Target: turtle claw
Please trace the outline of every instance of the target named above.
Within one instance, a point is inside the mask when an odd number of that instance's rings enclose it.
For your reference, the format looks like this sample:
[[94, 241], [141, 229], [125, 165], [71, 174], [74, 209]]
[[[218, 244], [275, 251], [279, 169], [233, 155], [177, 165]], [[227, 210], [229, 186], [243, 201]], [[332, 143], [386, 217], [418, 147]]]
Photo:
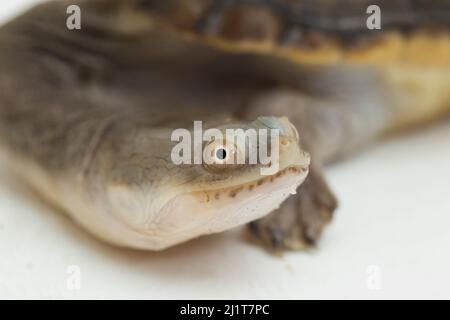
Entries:
[[337, 206], [337, 201], [324, 180], [320, 171], [312, 170], [303, 185], [300, 186], [296, 195], [292, 196], [283, 203], [281, 207], [269, 215], [250, 224], [250, 230], [267, 249], [277, 252], [293, 250], [301, 250], [316, 246], [325, 226], [332, 220], [333, 213]]

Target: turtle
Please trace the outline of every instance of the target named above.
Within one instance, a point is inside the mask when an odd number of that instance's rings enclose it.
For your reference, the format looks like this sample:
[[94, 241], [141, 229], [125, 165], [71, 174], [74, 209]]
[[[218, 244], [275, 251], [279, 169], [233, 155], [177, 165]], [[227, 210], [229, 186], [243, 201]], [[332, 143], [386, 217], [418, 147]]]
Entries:
[[[67, 213], [85, 229], [99, 238], [116, 246], [147, 250], [162, 250], [200, 236], [221, 232], [247, 223], [255, 240], [271, 251], [280, 252], [315, 247], [339, 204], [324, 175], [324, 167], [329, 163], [346, 158], [388, 134], [442, 117], [450, 108], [450, 2], [443, 0], [396, 0], [384, 1], [344, 0], [63, 0], [43, 2], [0, 28], [0, 144], [5, 165], [52, 204]], [[226, 160], [237, 155], [249, 156], [226, 133], [228, 129], [264, 131], [278, 139], [277, 170], [266, 176], [261, 173], [273, 163], [237, 163]], [[207, 148], [207, 162], [175, 163], [172, 156], [179, 140], [173, 138], [179, 128], [195, 136], [196, 121], [200, 121], [202, 128], [225, 134], [223, 138], [197, 141], [198, 146]], [[251, 146], [245, 137], [243, 145], [254, 153], [270, 144], [261, 140]], [[380, 24], [373, 29], [368, 23], [377, 12]], [[78, 14], [79, 26], [70, 29], [68, 21]], [[183, 150], [181, 155], [191, 156], [191, 151]]]

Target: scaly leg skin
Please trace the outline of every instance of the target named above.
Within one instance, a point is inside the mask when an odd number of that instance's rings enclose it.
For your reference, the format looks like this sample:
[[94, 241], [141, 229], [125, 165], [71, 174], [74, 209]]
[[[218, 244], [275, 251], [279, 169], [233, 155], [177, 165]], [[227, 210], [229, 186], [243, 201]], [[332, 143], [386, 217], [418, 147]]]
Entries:
[[282, 204], [280, 208], [267, 216], [250, 224], [250, 230], [262, 243], [268, 249], [276, 252], [305, 249], [316, 245], [326, 225], [332, 220], [333, 214], [337, 206], [336, 198], [325, 180], [322, 169], [323, 164], [337, 157], [341, 157], [369, 140], [382, 131], [382, 127], [372, 128], [370, 121], [374, 122], [377, 110], [374, 104], [359, 104], [356, 109], [348, 104], [344, 106], [335, 101], [330, 102], [322, 101], [295, 91], [279, 90], [266, 94], [256, 99], [243, 116], [283, 114], [289, 118], [299, 131], [301, 145], [312, 155], [312, 163], [309, 174], [305, 181], [299, 188], [296, 195], [292, 196]]
[[296, 195], [291, 197], [282, 204], [280, 208], [267, 216], [250, 224], [250, 229], [255, 236], [259, 238], [265, 247], [275, 251], [290, 250], [298, 250], [307, 248], [316, 244], [324, 228], [332, 219], [333, 213], [337, 206], [337, 200], [325, 181], [321, 169], [311, 168], [309, 175], [305, 181], [299, 188]]

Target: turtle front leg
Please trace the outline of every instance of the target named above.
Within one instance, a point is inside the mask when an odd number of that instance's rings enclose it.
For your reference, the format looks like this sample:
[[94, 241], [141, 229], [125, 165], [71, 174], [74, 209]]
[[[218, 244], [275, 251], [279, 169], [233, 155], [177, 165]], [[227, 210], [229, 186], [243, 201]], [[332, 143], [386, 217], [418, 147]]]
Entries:
[[376, 115], [376, 106], [372, 104], [362, 104], [357, 106], [336, 101], [328, 101], [303, 94], [297, 91], [285, 90], [275, 90], [256, 98], [242, 116], [252, 118], [259, 116], [286, 116], [298, 129], [302, 148], [311, 153], [312, 163], [309, 174], [304, 183], [297, 189], [297, 194], [287, 199], [280, 208], [265, 217], [250, 224], [250, 230], [269, 248], [276, 251], [302, 249], [315, 245], [320, 237], [325, 226], [330, 222], [337, 207], [337, 202], [324, 177], [322, 168], [325, 163], [337, 157], [345, 156], [372, 138], [381, 131], [375, 130], [371, 127], [372, 115]]
[[275, 251], [304, 249], [315, 245], [320, 237], [324, 228], [332, 219], [333, 213], [337, 206], [337, 200], [325, 181], [321, 170], [313, 167], [304, 183], [298, 189], [296, 195], [292, 196], [281, 205], [281, 207], [267, 216], [250, 224], [250, 231], [268, 248]]

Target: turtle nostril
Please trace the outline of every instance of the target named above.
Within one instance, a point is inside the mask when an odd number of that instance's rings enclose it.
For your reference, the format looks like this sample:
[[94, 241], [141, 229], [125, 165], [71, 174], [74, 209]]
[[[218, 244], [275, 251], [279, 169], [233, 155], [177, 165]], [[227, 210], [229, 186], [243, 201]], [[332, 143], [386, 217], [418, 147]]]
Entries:
[[281, 143], [282, 146], [286, 147], [290, 145], [290, 141], [287, 139], [281, 139], [280, 143]]

